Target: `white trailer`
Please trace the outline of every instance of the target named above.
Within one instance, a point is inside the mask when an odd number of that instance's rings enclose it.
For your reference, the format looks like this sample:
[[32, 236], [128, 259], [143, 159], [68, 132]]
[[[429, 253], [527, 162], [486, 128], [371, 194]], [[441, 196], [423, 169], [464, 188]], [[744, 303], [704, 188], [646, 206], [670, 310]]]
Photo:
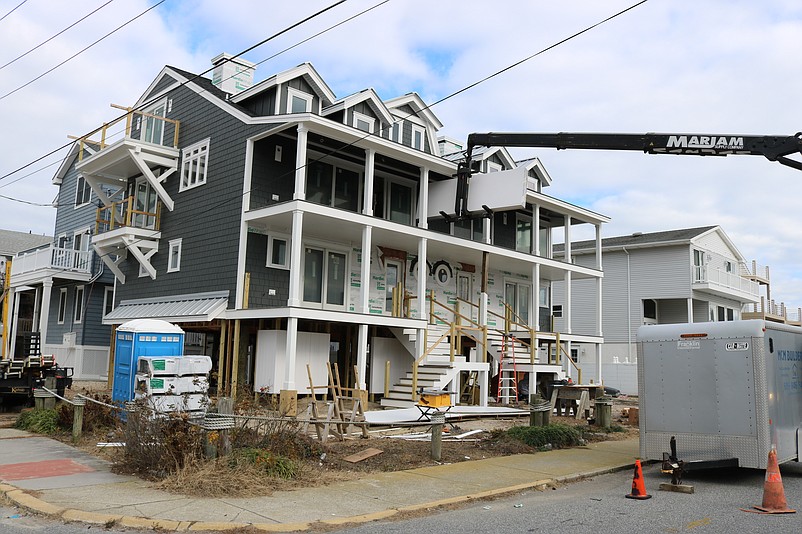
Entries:
[[676, 437], [677, 459], [710, 466], [726, 465], [728, 461], [741, 467], [765, 469], [770, 448], [776, 444], [778, 462], [799, 461], [802, 420], [802, 328], [759, 320], [726, 322], [673, 324], [642, 326], [638, 332], [638, 361], [640, 425], [640, 455], [643, 460], [663, 460], [663, 452], [669, 452], [671, 438]]

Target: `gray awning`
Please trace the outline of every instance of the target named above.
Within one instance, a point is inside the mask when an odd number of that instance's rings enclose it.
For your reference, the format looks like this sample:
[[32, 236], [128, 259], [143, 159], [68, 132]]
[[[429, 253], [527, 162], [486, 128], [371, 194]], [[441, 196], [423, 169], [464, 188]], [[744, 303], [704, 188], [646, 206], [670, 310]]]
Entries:
[[171, 322], [204, 322], [213, 320], [221, 314], [228, 306], [229, 291], [213, 292], [124, 300], [112, 311], [103, 317], [103, 324], [119, 324], [134, 319], [160, 319]]

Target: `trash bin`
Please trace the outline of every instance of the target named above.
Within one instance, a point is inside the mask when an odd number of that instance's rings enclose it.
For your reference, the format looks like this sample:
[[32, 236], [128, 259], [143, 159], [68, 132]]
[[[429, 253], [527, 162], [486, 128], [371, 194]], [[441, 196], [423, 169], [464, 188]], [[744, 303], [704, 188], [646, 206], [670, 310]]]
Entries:
[[612, 420], [612, 406], [613, 404], [612, 397], [603, 395], [595, 398], [595, 407], [594, 416], [596, 425], [603, 428], [607, 428], [611, 426]]

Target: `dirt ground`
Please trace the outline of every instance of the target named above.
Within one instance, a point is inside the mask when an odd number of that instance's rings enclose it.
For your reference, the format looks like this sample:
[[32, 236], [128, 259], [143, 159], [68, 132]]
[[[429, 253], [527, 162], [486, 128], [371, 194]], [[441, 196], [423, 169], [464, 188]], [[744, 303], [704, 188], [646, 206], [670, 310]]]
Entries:
[[[343, 442], [332, 437], [320, 445], [322, 452], [317, 462], [316, 470], [327, 472], [332, 476], [314, 477], [325, 479], [342, 479], [368, 472], [393, 471], [435, 465], [439, 463], [431, 459], [431, 442], [426, 434], [430, 429], [426, 426], [417, 425], [410, 427], [371, 427], [368, 438], [362, 438], [358, 428], [352, 427], [350, 434]], [[530, 424], [528, 415], [520, 417], [489, 417], [464, 419], [445, 426], [443, 437], [441, 463], [453, 463], [505, 455], [536, 452], [525, 444], [509, 439], [498, 439], [499, 432], [514, 426]], [[622, 396], [613, 400], [612, 427], [617, 431], [605, 430], [588, 424], [587, 420], [570, 417], [551, 416], [551, 422], [578, 427], [586, 441], [601, 441], [627, 439], [638, 435], [637, 425], [630, 425], [627, 417], [629, 408], [637, 406], [637, 398]], [[104, 382], [76, 382], [66, 395], [68, 399], [78, 393], [105, 395], [110, 393]], [[345, 458], [372, 448], [383, 452], [357, 462], [348, 462]], [[97, 449], [91, 438], [84, 446], [88, 450]], [[471, 431], [480, 431], [461, 438], [456, 437]], [[299, 414], [304, 408], [302, 399], [299, 403]], [[519, 408], [528, 409], [528, 405], [522, 404]], [[371, 404], [370, 409], [376, 409], [376, 405]]]

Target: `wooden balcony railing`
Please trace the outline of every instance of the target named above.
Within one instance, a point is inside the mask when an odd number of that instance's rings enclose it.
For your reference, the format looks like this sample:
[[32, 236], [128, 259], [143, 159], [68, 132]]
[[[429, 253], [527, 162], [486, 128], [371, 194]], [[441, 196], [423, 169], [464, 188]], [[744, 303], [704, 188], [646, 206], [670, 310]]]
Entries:
[[135, 198], [132, 196], [117, 202], [113, 202], [109, 206], [105, 206], [98, 208], [96, 218], [95, 235], [99, 234], [123, 227], [129, 227], [159, 231], [160, 221], [161, 202], [157, 201], [155, 211], [147, 211], [135, 208]]

